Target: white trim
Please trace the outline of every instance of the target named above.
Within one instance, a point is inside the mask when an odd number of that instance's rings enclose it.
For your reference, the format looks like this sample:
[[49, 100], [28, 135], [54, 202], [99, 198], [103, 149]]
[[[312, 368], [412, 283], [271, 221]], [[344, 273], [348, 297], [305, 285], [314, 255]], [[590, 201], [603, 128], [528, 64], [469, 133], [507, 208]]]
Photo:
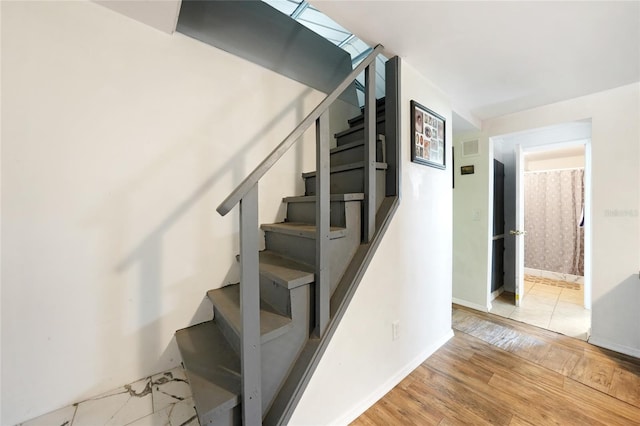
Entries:
[[337, 420], [330, 423], [333, 425], [347, 425], [351, 423], [390, 391], [422, 363], [449, 340], [454, 336], [452, 328], [445, 335], [427, 348], [379, 387], [361, 401]]
[[597, 337], [592, 335], [588, 340], [588, 343], [597, 346], [617, 352], [638, 358], [640, 358], [640, 349], [635, 348], [611, 342], [606, 339]]
[[584, 276], [579, 276], [575, 275], [543, 270], [533, 268], [529, 268], [525, 267], [524, 269], [526, 274], [534, 276], [564, 281], [580, 285], [584, 285]]
[[501, 287], [491, 293], [491, 299], [492, 301], [498, 297], [498, 296], [504, 292], [504, 286], [501, 286]]
[[473, 309], [483, 312], [489, 312], [491, 308], [490, 304], [487, 306], [482, 306], [482, 305], [471, 302], [465, 301], [467, 300], [459, 299], [454, 297], [452, 300], [453, 303]]

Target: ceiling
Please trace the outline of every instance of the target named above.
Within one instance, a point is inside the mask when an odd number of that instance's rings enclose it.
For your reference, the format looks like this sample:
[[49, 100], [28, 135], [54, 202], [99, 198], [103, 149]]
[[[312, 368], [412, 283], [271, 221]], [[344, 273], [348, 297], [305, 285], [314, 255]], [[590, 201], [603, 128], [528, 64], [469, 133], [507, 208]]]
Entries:
[[312, 0], [313, 5], [371, 45], [383, 43], [387, 57], [398, 55], [451, 97], [454, 114], [454, 130], [464, 130], [480, 126], [483, 120], [640, 81], [640, 2], [603, 1], [599, 2], [554, 2], [536, 1], [530, 2], [474, 1], [470, 2], [392, 1], [336, 1]]

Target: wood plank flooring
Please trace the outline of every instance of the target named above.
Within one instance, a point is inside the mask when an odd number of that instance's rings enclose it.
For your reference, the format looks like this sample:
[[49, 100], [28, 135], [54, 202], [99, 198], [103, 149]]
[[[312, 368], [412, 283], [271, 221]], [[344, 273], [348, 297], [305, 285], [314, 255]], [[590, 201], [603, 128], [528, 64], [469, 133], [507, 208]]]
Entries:
[[353, 422], [353, 426], [376, 425], [565, 425], [640, 425], [640, 360], [593, 346], [585, 342], [515, 321], [453, 305], [453, 325], [455, 336], [385, 396]]

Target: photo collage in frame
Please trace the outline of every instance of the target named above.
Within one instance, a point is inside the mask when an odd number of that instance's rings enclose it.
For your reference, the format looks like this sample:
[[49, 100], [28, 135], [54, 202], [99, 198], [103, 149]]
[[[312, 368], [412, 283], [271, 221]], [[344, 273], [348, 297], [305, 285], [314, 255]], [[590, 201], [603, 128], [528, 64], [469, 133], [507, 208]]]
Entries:
[[443, 169], [446, 167], [445, 160], [446, 144], [445, 146], [445, 119], [434, 112], [414, 101], [411, 101], [412, 132], [411, 145], [411, 161]]

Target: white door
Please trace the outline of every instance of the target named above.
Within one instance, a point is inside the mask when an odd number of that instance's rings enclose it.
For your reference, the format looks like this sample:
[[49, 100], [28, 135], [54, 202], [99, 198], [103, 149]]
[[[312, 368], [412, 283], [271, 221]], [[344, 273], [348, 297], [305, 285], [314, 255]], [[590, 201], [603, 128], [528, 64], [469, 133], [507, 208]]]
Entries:
[[515, 300], [516, 306], [522, 306], [525, 291], [524, 288], [524, 238], [525, 238], [524, 223], [524, 162], [522, 146], [518, 144], [515, 148], [516, 190], [516, 214], [515, 229], [510, 230], [511, 237], [515, 239], [515, 291], [516, 289]]

